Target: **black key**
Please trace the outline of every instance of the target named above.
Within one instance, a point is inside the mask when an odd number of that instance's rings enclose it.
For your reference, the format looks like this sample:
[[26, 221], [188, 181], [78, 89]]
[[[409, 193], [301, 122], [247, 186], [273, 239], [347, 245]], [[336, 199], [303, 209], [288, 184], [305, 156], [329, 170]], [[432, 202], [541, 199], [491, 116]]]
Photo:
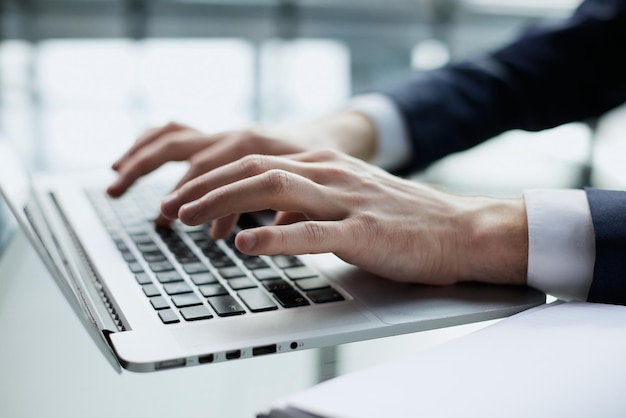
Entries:
[[271, 258], [277, 266], [282, 269], [288, 268], [295, 267], [303, 266], [303, 263], [297, 257], [290, 255], [276, 255]]
[[207, 307], [202, 305], [196, 305], [198, 306], [187, 307], [180, 310], [181, 314], [186, 321], [192, 321], [205, 319], [209, 319], [214, 318]]
[[293, 289], [289, 290], [284, 290], [279, 292], [275, 292], [273, 295], [283, 307], [288, 308], [309, 305], [309, 302], [297, 291]]
[[143, 291], [147, 297], [157, 296], [161, 294], [159, 290], [155, 285], [151, 284], [147, 284], [147, 285], [142, 286]]
[[131, 239], [137, 244], [153, 244], [154, 242], [150, 236], [146, 234], [142, 233], [140, 234], [131, 234]]
[[143, 272], [136, 274], [135, 277], [138, 283], [142, 285], [151, 284], [152, 282], [150, 278], [147, 273]]
[[155, 252], [160, 250], [158, 246], [156, 244], [152, 243], [148, 243], [146, 244], [138, 244], [137, 247], [138, 250], [143, 253], [150, 252]]
[[169, 283], [178, 282], [183, 280], [182, 276], [181, 276], [177, 271], [173, 270], [172, 271], [168, 271], [155, 274], [160, 283]]
[[172, 296], [172, 301], [176, 307], [180, 308], [197, 305], [201, 305], [202, 303], [201, 299], [193, 293], [186, 293]]
[[163, 287], [165, 291], [168, 295], [173, 295], [193, 292], [191, 288], [188, 284], [183, 281], [184, 282], [178, 282], [166, 284]]
[[169, 305], [165, 298], [161, 296], [150, 297], [150, 302], [155, 310], [159, 310], [169, 308]]
[[187, 234], [192, 240], [197, 241], [205, 240], [209, 240], [208, 232], [203, 230], [199, 230], [201, 231], [192, 231], [187, 233]]
[[281, 278], [280, 274], [278, 272], [271, 268], [263, 268], [265, 269], [260, 269], [253, 271], [253, 275], [260, 281], [272, 279], [276, 279]]
[[166, 260], [166, 256], [161, 252], [160, 251], [157, 251], [153, 252], [149, 252], [143, 253], [143, 256], [145, 260], [149, 263], [153, 262], [157, 262]]
[[208, 272], [208, 268], [203, 264], [199, 262], [195, 263], [192, 263], [184, 265], [183, 268], [187, 274], [193, 274], [203, 272]]
[[267, 280], [262, 282], [262, 283], [267, 290], [271, 292], [274, 292], [290, 290], [292, 289], [291, 285], [285, 281], [281, 279], [274, 279], [270, 280]]
[[201, 286], [198, 287], [198, 288], [204, 297], [210, 297], [214, 296], [227, 295], [228, 291], [220, 284], [216, 283], [214, 284], [209, 284]]
[[311, 299], [314, 303], [324, 303], [344, 300], [344, 297], [333, 288], [327, 288], [323, 289], [313, 290], [306, 293]]
[[206, 284], [210, 284], [215, 283], [217, 282], [216, 278], [209, 272], [204, 272], [206, 273], [202, 273], [194, 274], [190, 275], [192, 282], [198, 286]]
[[192, 253], [191, 253], [183, 255], [177, 254], [175, 256], [178, 262], [182, 264], [186, 264], [195, 263], [199, 261], [198, 257]]
[[125, 261], [128, 263], [136, 262], [136, 258], [135, 257], [130, 251], [125, 251], [121, 253]]
[[157, 313], [164, 324], [169, 324], [176, 323], [180, 322], [180, 321], [173, 310], [171, 309], [164, 309], [166, 310], [161, 310]]
[[216, 257], [210, 255], [206, 255], [208, 256], [212, 265], [217, 268], [222, 268], [226, 267], [233, 266], [235, 265], [234, 261], [224, 254], [221, 255]]
[[245, 276], [245, 274], [240, 268], [236, 266], [234, 266], [230, 267], [222, 268], [218, 270], [221, 276], [226, 279], [237, 277]]
[[296, 286], [300, 289], [304, 291], [327, 288], [331, 286], [328, 281], [320, 277], [315, 277], [311, 278], [308, 278], [295, 281]]
[[132, 272], [137, 274], [138, 273], [144, 272], [143, 267], [137, 262], [132, 262], [128, 264], [129, 267]]
[[244, 264], [248, 269], [253, 270], [265, 268], [269, 267], [268, 266], [268, 264], [260, 257], [252, 257], [244, 260]]
[[162, 261], [158, 262], [148, 263], [152, 271], [156, 273], [174, 270], [174, 268], [172, 264], [168, 261]]
[[224, 295], [222, 296], [217, 296], [208, 298], [208, 301], [218, 315], [222, 317], [238, 315], [245, 314], [245, 310], [241, 306], [231, 295]]
[[246, 306], [253, 312], [259, 312], [278, 309], [276, 305], [261, 289], [257, 288], [255, 289], [249, 289], [241, 290], [238, 294], [243, 301]]
[[305, 266], [297, 267], [292, 268], [284, 269], [284, 271], [288, 278], [295, 280], [311, 277], [318, 276], [315, 272], [309, 268]]
[[256, 285], [253, 281], [246, 277], [240, 277], [238, 278], [234, 278], [227, 281], [228, 285], [234, 290], [238, 290], [243, 289], [256, 287]]

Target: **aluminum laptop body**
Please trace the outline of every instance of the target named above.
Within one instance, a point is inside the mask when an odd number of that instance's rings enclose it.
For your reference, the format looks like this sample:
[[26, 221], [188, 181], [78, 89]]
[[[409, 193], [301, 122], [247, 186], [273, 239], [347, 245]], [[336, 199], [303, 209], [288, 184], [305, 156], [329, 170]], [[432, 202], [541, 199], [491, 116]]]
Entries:
[[[263, 301], [274, 303], [275, 308], [254, 311], [244, 301], [245, 290], [228, 289], [227, 297], [241, 308], [237, 315], [219, 314], [209, 298], [195, 288], [186, 296], [200, 299], [199, 309], [210, 312], [211, 319], [185, 320], [185, 309], [168, 303], [177, 321], [166, 324], [146, 293], [146, 284], [138, 282], [137, 271], [132, 271], [125, 256], [136, 256], [134, 267], [141, 270], [143, 279], [149, 282], [152, 290], [165, 295], [168, 283], [162, 283], [138, 250], [121, 253], [119, 243], [132, 245], [132, 237], [122, 232], [116, 233], [117, 245], [103, 221], [98, 205], [105, 205], [104, 189], [113, 179], [113, 173], [103, 171], [44, 174], [29, 178], [6, 140], [0, 139], [0, 191], [29, 239], [92, 338], [116, 370], [145, 372], [243, 359], [256, 356], [308, 349], [504, 317], [546, 302], [544, 294], [524, 286], [499, 286], [470, 283], [441, 287], [394, 283], [367, 273], [345, 263], [331, 254], [301, 256], [301, 261], [321, 280], [327, 282], [339, 298], [327, 303], [315, 303], [314, 298], [300, 288], [302, 306], [284, 307], [267, 283], [258, 280], [246, 269], [243, 279], [248, 279], [265, 295]], [[147, 219], [146, 227], [155, 244], [165, 252], [166, 246]], [[206, 268], [220, 283], [225, 281], [218, 269], [205, 262]], [[284, 275], [271, 257], [261, 257], [262, 261]], [[176, 270], [184, 279], [179, 285], [191, 284], [189, 275], [177, 266]], [[95, 205], [89, 193], [102, 195]], [[176, 224], [173, 228], [187, 233], [184, 226]], [[230, 252], [222, 241], [219, 246]], [[296, 290], [301, 284], [292, 284]]]

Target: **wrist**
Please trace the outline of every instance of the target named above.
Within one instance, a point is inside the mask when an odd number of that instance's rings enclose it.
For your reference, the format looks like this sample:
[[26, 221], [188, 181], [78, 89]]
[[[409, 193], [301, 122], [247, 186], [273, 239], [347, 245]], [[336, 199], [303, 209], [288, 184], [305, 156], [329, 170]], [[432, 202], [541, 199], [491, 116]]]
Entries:
[[311, 126], [322, 131], [320, 136], [327, 139], [329, 143], [324, 145], [338, 150], [357, 158], [367, 161], [371, 159], [375, 154], [377, 145], [377, 137], [375, 127], [370, 119], [363, 114], [355, 111], [345, 111], [328, 116], [313, 122]]
[[500, 199], [484, 197], [478, 199], [468, 213], [470, 218], [467, 239], [466, 263], [469, 267], [462, 272], [461, 280], [468, 281], [472, 280], [500, 284], [526, 284], [528, 260], [528, 228], [525, 205], [523, 199]]

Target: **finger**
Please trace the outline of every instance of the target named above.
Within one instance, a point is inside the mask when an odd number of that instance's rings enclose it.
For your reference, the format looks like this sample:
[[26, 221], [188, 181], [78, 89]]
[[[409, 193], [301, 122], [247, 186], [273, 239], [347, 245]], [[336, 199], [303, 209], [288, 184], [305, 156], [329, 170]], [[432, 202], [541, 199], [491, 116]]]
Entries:
[[[161, 207], [161, 213], [167, 218], [174, 219], [178, 217], [181, 206], [187, 203], [198, 199], [208, 193], [222, 186], [262, 174], [271, 169], [280, 169], [287, 172], [300, 173], [305, 177], [309, 170], [300, 163], [287, 159], [273, 156], [255, 155], [249, 155], [237, 161], [224, 165], [187, 182], [163, 201]], [[275, 181], [281, 181], [279, 178]]]
[[189, 129], [185, 126], [175, 122], [171, 122], [161, 127], [148, 129], [142, 134], [138, 138], [128, 151], [121, 157], [117, 161], [113, 163], [112, 168], [117, 171], [124, 163], [129, 158], [133, 155], [140, 149], [165, 134], [183, 129]]
[[274, 225], [285, 225], [303, 221], [308, 220], [304, 214], [295, 212], [278, 212], [275, 217], [274, 221]]
[[169, 161], [180, 161], [188, 158], [199, 150], [207, 146], [207, 142], [206, 138], [188, 138], [188, 133], [181, 133], [182, 135], [171, 134], [170, 138], [162, 137], [163, 140], [147, 145], [138, 151], [128, 159], [125, 162], [119, 169], [119, 173], [118, 177], [114, 183], [110, 185], [107, 191], [111, 196], [119, 196], [125, 192], [138, 178], [153, 171]]
[[271, 209], [275, 210], [306, 213], [313, 218], [338, 218], [346, 215], [345, 211], [338, 207], [333, 192], [327, 189], [323, 190], [321, 186], [299, 175], [282, 170], [272, 169], [262, 174], [235, 182], [211, 191], [200, 198], [184, 205], [179, 209], [178, 216], [182, 222], [192, 225], [196, 225], [234, 213], [250, 212]]
[[235, 238], [235, 245], [241, 252], [251, 255], [263, 255], [286, 254], [294, 255], [303, 254], [310, 254], [330, 252], [337, 252], [341, 241], [336, 238], [342, 235], [342, 221], [307, 221], [288, 225], [276, 226], [269, 226], [247, 229], [239, 232]]
[[218, 219], [214, 220], [211, 225], [211, 229], [210, 233], [212, 239], [217, 240], [226, 238], [233, 230], [239, 218], [239, 214], [232, 214], [225, 217]]

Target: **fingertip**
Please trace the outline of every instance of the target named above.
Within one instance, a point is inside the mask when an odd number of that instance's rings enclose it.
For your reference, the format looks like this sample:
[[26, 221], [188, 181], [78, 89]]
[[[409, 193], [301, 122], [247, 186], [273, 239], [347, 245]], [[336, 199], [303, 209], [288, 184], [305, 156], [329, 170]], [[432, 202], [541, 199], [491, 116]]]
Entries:
[[247, 230], [243, 230], [236, 235], [235, 241], [236, 247], [241, 251], [245, 253], [249, 252], [253, 252], [257, 246], [257, 239], [256, 235], [253, 231]]

